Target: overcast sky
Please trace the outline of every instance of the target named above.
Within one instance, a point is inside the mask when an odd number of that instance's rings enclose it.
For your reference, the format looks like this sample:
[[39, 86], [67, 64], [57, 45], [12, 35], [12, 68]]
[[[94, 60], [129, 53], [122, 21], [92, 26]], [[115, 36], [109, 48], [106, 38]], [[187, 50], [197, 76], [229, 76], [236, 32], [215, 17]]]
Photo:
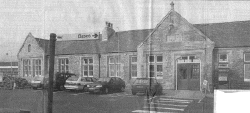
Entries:
[[[57, 34], [81, 33], [90, 32], [101, 32], [105, 25], [105, 21], [108, 21], [112, 23], [115, 31], [119, 31], [139, 29], [143, 29], [154, 28], [159, 21], [167, 14], [170, 9], [170, 0], [0, 0], [0, 43], [0, 60], [7, 56], [7, 52], [9, 56], [16, 55], [19, 49], [29, 32], [30, 32], [36, 37], [49, 39], [49, 34], [53, 32]], [[250, 2], [246, 1], [209, 1], [203, 0], [187, 1], [173, 0], [175, 5], [175, 10], [179, 13], [192, 24], [225, 22], [250, 20]]]

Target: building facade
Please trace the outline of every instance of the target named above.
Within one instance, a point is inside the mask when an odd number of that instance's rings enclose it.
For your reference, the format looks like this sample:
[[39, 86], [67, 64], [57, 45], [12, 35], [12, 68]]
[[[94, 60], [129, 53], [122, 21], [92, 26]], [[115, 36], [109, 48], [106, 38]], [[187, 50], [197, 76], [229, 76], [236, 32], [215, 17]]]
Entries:
[[[117, 32], [113, 29], [112, 23], [107, 22], [103, 31], [98, 35], [93, 35], [96, 39], [84, 40], [62, 40], [66, 35], [60, 36], [60, 40], [56, 41], [55, 60], [55, 72], [69, 72], [77, 74], [79, 76], [92, 76], [97, 78], [117, 76], [123, 79], [128, 87], [132, 84], [135, 78], [148, 77], [155, 77], [162, 85], [164, 89], [183, 90], [200, 90], [205, 79], [212, 90], [217, 83], [223, 81], [229, 85], [229, 81], [236, 81], [246, 83], [250, 82], [250, 31], [250, 21], [220, 23], [204, 24], [191, 24], [177, 12], [173, 9], [175, 5], [171, 4], [171, 9], [168, 13], [157, 25], [154, 29], [133, 30]], [[35, 76], [44, 76], [48, 75], [49, 65], [49, 40], [36, 38], [29, 33], [18, 54], [19, 66], [19, 75], [28, 79], [30, 79]], [[67, 35], [73, 39], [78, 38], [83, 38], [80, 34]], [[215, 71], [225, 69], [229, 72], [225, 74], [219, 74]]]
[[0, 62], [0, 73], [3, 73], [3, 75], [16, 76], [18, 76], [18, 62], [14, 61], [16, 62]]

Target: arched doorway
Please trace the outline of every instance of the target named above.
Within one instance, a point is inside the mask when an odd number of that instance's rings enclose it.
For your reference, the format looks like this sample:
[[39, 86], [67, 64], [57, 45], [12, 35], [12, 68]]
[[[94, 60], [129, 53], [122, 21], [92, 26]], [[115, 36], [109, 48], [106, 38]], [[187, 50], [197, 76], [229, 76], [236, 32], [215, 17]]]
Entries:
[[180, 90], [200, 90], [200, 71], [201, 70], [200, 66], [201, 62], [199, 58], [197, 56], [191, 55], [187, 55], [189, 56], [182, 56], [176, 60], [176, 64], [177, 68], [176, 67], [177, 75], [177, 89]]

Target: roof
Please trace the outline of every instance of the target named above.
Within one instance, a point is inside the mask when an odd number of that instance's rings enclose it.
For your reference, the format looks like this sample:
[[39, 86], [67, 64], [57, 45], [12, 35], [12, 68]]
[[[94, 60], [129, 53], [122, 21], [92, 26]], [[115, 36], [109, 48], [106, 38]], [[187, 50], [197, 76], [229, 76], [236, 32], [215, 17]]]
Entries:
[[45, 50], [43, 51], [45, 51], [49, 50], [49, 40], [46, 39], [36, 38], [35, 39], [40, 47], [43, 49]]
[[[135, 30], [118, 32], [114, 33], [108, 40], [109, 41], [94, 40], [80, 40], [60, 41], [56, 41], [56, 47], [55, 54], [58, 55], [77, 54], [88, 54], [107, 53], [126, 52], [133, 52], [137, 51], [137, 46], [149, 35], [152, 30], [153, 29], [144, 29], [142, 30]], [[49, 51], [47, 51], [47, 54], [49, 54]]]
[[217, 23], [205, 24], [199, 24], [193, 25], [199, 30], [214, 42], [215, 42], [215, 47], [220, 48], [224, 48], [243, 47], [250, 47], [250, 21], [238, 21], [234, 22]]
[[[108, 40], [109, 41], [93, 40], [86, 40], [82, 41], [78, 40], [66, 41], [56, 41], [56, 55], [77, 54], [88, 54], [105, 53], [128, 52], [135, 52], [137, 51], [137, 47], [140, 43], [144, 41], [153, 30], [154, 29], [144, 29], [140, 30], [134, 30], [117, 32], [112, 35]], [[206, 24], [193, 24], [193, 26], [199, 30], [210, 39], [214, 42], [215, 42], [215, 46], [216, 48], [243, 47], [250, 47], [250, 21], [239, 21], [235, 22], [216, 23]], [[39, 43], [40, 48], [41, 47], [45, 47], [49, 48], [49, 40], [40, 39], [36, 38], [36, 39]], [[49, 54], [49, 51], [47, 51], [47, 54]], [[45, 44], [46, 46], [43, 45]]]

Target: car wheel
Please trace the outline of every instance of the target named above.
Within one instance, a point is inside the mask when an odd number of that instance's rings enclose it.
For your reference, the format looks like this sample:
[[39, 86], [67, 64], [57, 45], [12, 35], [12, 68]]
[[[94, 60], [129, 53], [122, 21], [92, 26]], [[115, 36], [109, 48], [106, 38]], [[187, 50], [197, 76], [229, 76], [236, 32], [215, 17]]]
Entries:
[[105, 88], [104, 91], [105, 94], [108, 94], [109, 93], [109, 89], [107, 88]]
[[125, 87], [121, 87], [120, 91], [121, 90], [123, 93], [125, 91]]

